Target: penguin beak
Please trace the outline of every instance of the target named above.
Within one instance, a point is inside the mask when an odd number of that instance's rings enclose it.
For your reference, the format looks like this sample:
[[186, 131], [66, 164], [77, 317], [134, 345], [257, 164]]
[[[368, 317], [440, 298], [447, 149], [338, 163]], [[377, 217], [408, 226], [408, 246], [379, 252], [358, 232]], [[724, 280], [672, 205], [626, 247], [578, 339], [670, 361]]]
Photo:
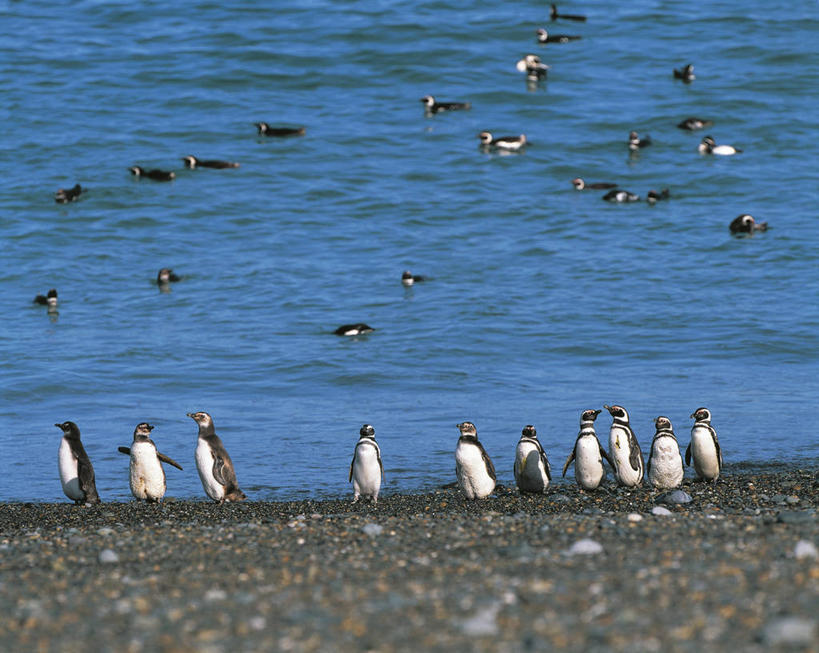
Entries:
[[597, 409], [593, 411], [596, 418], [602, 411], [599, 409]]
[[62, 424], [56, 423], [53, 425], [58, 428], [62, 428], [61, 425]]
[[607, 405], [604, 405], [604, 409], [605, 409], [610, 412], [611, 412], [611, 406]]
[[187, 416], [191, 418], [194, 418], [194, 414], [192, 413], [186, 413], [186, 417]]

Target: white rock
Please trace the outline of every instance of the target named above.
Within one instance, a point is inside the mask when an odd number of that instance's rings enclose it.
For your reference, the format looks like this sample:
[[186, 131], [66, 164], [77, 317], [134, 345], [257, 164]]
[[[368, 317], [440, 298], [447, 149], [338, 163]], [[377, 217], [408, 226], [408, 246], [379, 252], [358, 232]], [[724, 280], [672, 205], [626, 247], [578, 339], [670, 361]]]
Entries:
[[478, 610], [474, 616], [462, 622], [461, 626], [464, 634], [471, 636], [479, 636], [496, 635], [499, 629], [497, 622], [497, 615], [501, 607], [500, 603], [496, 603], [479, 610]]
[[223, 601], [227, 599], [227, 594], [224, 590], [217, 588], [211, 588], [205, 593], [204, 597], [206, 601]]
[[794, 556], [799, 560], [809, 558], [816, 559], [819, 555], [819, 551], [817, 551], [817, 547], [811, 542], [807, 540], [799, 540], [794, 549]]
[[638, 513], [629, 513], [627, 516], [627, 520], [630, 522], [639, 522], [643, 520], [643, 516]]
[[809, 646], [815, 643], [816, 631], [816, 621], [798, 617], [784, 617], [769, 622], [764, 628], [764, 641], [769, 646]]
[[585, 538], [574, 543], [567, 552], [568, 555], [595, 555], [603, 552], [603, 546], [599, 543], [591, 539]]
[[672, 513], [669, 509], [662, 506], [656, 506], [652, 508], [651, 513], [656, 516], [668, 516], [672, 514]]
[[116, 563], [119, 561], [119, 557], [117, 553], [110, 549], [105, 549], [100, 552], [99, 557], [99, 562], [105, 564], [112, 563]]
[[382, 533], [384, 528], [381, 525], [373, 523], [369, 523], [362, 527], [362, 531], [367, 535], [374, 537]]

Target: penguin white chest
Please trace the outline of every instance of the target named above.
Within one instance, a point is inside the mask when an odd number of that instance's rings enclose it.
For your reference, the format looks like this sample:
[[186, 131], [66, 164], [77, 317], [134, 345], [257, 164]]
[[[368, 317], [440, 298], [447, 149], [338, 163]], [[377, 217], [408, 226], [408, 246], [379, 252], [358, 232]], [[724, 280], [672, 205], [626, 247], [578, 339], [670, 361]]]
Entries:
[[155, 447], [151, 443], [145, 442], [137, 442], [132, 444], [130, 456], [130, 488], [134, 496], [138, 499], [144, 500], [157, 501], [164, 496], [166, 488], [164, 471], [157, 456]]
[[663, 437], [655, 438], [652, 444], [651, 459], [651, 467], [649, 471], [649, 480], [654, 487], [661, 489], [670, 489], [678, 487], [682, 481], [684, 472], [683, 471], [682, 460], [677, 441], [671, 437], [665, 436]]
[[58, 456], [58, 460], [60, 477], [63, 490], [66, 496], [75, 501], [84, 499], [84, 494], [81, 488], [78, 476], [78, 461], [74, 456], [69, 443], [65, 438], [62, 438]]
[[225, 494], [225, 487], [218, 482], [214, 476], [213, 471], [214, 459], [211, 448], [207, 442], [203, 439], [199, 437], [195, 455], [195, 459], [198, 472], [204, 490], [208, 497], [216, 501], [223, 501]]
[[378, 461], [378, 450], [374, 444], [365, 442], [357, 445], [353, 465], [353, 479], [354, 495], [356, 499], [360, 496], [371, 497], [376, 501], [380, 490], [381, 480], [381, 468]]
[[575, 452], [575, 473], [576, 481], [580, 487], [589, 490], [595, 489], [599, 486], [605, 475], [605, 470], [603, 466], [599, 443], [595, 437], [585, 436], [577, 440]]
[[539, 450], [533, 442], [520, 441], [517, 446], [514, 468], [516, 481], [519, 489], [526, 492], [543, 492], [549, 484], [549, 478]]
[[456, 465], [456, 474], [459, 486], [468, 499], [485, 498], [495, 489], [495, 481], [488, 472], [480, 448], [472, 443], [459, 442], [455, 451]]
[[699, 477], [709, 481], [717, 479], [720, 473], [719, 456], [711, 433], [708, 428], [695, 426], [692, 430], [691, 437], [691, 452], [693, 459], [693, 464], [696, 472]]
[[618, 482], [622, 485], [630, 487], [638, 485], [642, 480], [643, 473], [642, 462], [639, 456], [637, 458], [637, 469], [633, 468], [630, 461], [631, 451], [631, 443], [629, 439], [629, 432], [624, 428], [617, 426], [612, 426], [610, 433], [610, 455], [613, 459], [616, 467], [616, 474]]

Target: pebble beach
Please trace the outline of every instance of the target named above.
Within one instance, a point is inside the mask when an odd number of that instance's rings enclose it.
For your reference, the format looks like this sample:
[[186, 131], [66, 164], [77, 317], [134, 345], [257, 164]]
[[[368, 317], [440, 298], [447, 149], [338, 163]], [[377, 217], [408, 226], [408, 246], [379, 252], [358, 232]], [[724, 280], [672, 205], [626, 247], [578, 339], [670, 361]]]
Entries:
[[485, 501], [467, 501], [451, 486], [421, 494], [383, 496], [376, 505], [339, 500], [226, 504], [168, 499], [159, 506], [128, 502], [85, 505], [9, 502], [0, 509], [0, 644], [2, 650], [222, 651], [235, 650], [323, 651], [479, 650], [662, 651], [737, 650], [819, 650], [818, 478], [815, 469], [778, 469], [768, 472], [729, 472], [714, 485], [685, 480], [679, 493], [619, 488], [609, 481], [597, 492], [587, 493], [566, 482], [551, 486], [546, 494], [521, 496], [514, 488], [500, 487]]

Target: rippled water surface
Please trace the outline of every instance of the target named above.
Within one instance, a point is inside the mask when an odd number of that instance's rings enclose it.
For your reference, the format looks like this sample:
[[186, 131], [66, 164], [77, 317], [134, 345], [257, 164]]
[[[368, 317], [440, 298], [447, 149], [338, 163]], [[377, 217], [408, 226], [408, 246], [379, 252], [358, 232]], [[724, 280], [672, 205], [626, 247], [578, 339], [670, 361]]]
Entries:
[[[614, 402], [625, 405], [645, 451], [658, 414], [668, 415], [685, 447], [695, 407], [709, 406], [729, 465], [817, 464], [819, 444], [814, 425], [819, 387], [819, 254], [816, 100], [819, 83], [819, 14], [814, 3], [590, 3], [563, 9], [588, 15], [587, 23], [549, 22], [547, 3], [420, 2], [183, 3], [80, 2], [61, 9], [42, 2], [1, 3], [0, 80], [3, 90], [0, 204], [0, 306], [5, 316], [0, 331], [0, 500], [63, 500], [55, 463], [60, 433], [52, 424], [69, 419], [79, 423], [103, 499], [128, 500], [127, 461], [115, 448], [129, 444], [136, 422], [150, 421], [158, 447], [186, 467], [168, 470], [169, 496], [203, 497], [193, 460], [197, 426], [184, 413], [208, 410], [234, 459], [241, 485], [255, 499], [346, 495], [349, 459], [362, 422], [373, 423], [384, 455], [386, 492], [421, 490], [452, 481], [458, 421], [472, 420], [506, 484], [521, 426], [533, 423], [558, 471], [574, 443], [580, 410]], [[598, 191], [575, 192], [569, 181], [575, 176], [618, 183], [639, 195], [668, 186], [673, 198], [658, 204], [609, 205]], [[715, 120], [708, 133], [745, 150], [737, 157], [703, 158], [695, 150], [703, 134], [680, 131], [675, 124], [691, 115]], [[531, 144], [523, 154], [503, 156], [480, 151], [476, 133], [526, 134]], [[552, 66], [548, 81], [529, 87], [514, 62], [530, 51]], [[741, 212], [769, 222], [770, 231], [750, 238], [731, 238], [726, 225]], [[419, 98], [429, 92], [442, 100], [472, 101], [471, 111], [425, 117]], [[254, 121], [307, 126], [304, 138], [260, 139]], [[240, 161], [236, 170], [185, 170], [182, 155]], [[127, 169], [136, 164], [177, 171], [174, 182], [137, 181]], [[533, 31], [540, 26], [583, 38], [565, 45], [537, 45]], [[360, 321], [377, 328], [367, 337], [340, 339], [331, 332], [340, 324]], [[31, 299], [54, 286], [60, 293], [59, 315], [51, 317]], [[653, 145], [630, 159], [625, 141], [630, 130], [651, 134]], [[79, 202], [58, 206], [52, 193], [78, 182], [88, 189]], [[154, 276], [165, 265], [184, 277], [166, 293], [158, 292]], [[690, 86], [672, 79], [671, 70], [691, 62], [698, 77]], [[404, 268], [431, 279], [408, 290], [398, 281]], [[611, 418], [602, 415], [597, 430], [606, 436]]]

